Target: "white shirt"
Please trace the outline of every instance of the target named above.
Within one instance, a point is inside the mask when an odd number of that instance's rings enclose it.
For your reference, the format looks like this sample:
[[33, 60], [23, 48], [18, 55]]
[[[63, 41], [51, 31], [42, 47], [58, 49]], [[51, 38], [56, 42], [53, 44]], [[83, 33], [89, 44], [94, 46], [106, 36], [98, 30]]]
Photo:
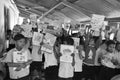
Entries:
[[[27, 67], [22, 69], [19, 71], [15, 71], [15, 67], [9, 67], [10, 77], [12, 79], [16, 79], [24, 77], [28, 75], [29, 75], [30, 71], [29, 73], [29, 66], [27, 66]], [[13, 60], [14, 52], [18, 51], [14, 48], [15, 49], [10, 50], [7, 54], [6, 59], [5, 57], [5, 62], [11, 62], [15, 63], [14, 60], [15, 62], [14, 58]], [[25, 55], [25, 52], [27, 56], [23, 56], [28, 59], [24, 59], [26, 60], [28, 60], [23, 62], [27, 62], [29, 60], [31, 60], [31, 56], [29, 50], [27, 49], [28, 50], [24, 49], [23, 49], [20, 51], [17, 52], [21, 52], [21, 54], [24, 53]], [[22, 63], [22, 62], [21, 61], [21, 63]]]
[[118, 52], [119, 51], [114, 52], [116, 53], [115, 56], [116, 62], [117, 60], [120, 65], [120, 51]]
[[102, 47], [98, 48], [96, 52], [95, 63], [96, 66], [100, 66], [100, 63], [98, 61], [100, 57], [101, 59], [102, 55], [104, 55], [106, 52], [106, 50], [101, 48]]
[[[75, 72], [82, 72], [82, 67], [83, 61], [84, 60], [80, 59], [78, 50], [76, 50], [75, 53], [75, 64], [74, 69], [75, 67]], [[82, 52], [82, 56], [85, 56], [85, 52], [83, 50]]]
[[57, 59], [55, 57], [54, 53], [51, 53], [43, 52], [45, 56], [44, 68], [51, 66], [55, 66], [59, 64], [57, 64]]
[[102, 64], [103, 65], [110, 68], [114, 68], [112, 69], [116, 68], [116, 67], [111, 60], [114, 59], [115, 54], [113, 53], [105, 53], [107, 54], [103, 55], [103, 58], [101, 62]]
[[38, 46], [33, 45], [32, 52], [32, 57], [33, 61], [42, 61], [42, 53], [40, 54], [38, 54], [38, 51], [40, 47]]

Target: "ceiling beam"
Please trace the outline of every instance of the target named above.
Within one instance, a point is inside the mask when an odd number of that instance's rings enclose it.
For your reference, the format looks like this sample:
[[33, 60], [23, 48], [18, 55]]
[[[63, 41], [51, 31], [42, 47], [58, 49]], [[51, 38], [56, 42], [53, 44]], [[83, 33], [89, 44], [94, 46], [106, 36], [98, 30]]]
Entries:
[[31, 14], [36, 14], [41, 16], [42, 12], [32, 9], [27, 9], [23, 8], [19, 5], [16, 6], [21, 10]]
[[19, 4], [30, 7], [30, 8], [35, 9], [36, 8], [37, 9], [41, 9], [41, 8], [45, 10], [43, 11], [48, 11], [48, 9], [43, 6], [41, 6], [39, 5], [26, 0], [15, 0], [16, 3]]
[[20, 12], [19, 16], [27, 18], [29, 18], [29, 16], [21, 13]]
[[63, 4], [61, 1], [60, 3], [59, 3], [49, 10], [42, 15], [39, 19], [41, 19], [47, 15], [52, 11], [59, 6]]
[[22, 11], [30, 14], [33, 13], [29, 11], [22, 8], [18, 6], [17, 6], [20, 11], [21, 12]]
[[120, 17], [115, 17], [117, 18], [105, 18], [105, 21], [114, 22], [120, 22]]
[[50, 12], [54, 10], [61, 5], [64, 5], [80, 13], [81, 13], [81, 12], [89, 17], [92, 17], [92, 14], [94, 14], [94, 12], [86, 10], [86, 9], [79, 7], [67, 1], [63, 1], [59, 3], [45, 13], [38, 19], [40, 19], [44, 17], [50, 13]]
[[76, 11], [81, 13], [81, 12], [89, 17], [92, 17], [92, 14], [96, 14], [94, 12], [90, 11], [78, 6], [71, 3], [67, 1], [63, 1], [63, 4], [68, 7]]

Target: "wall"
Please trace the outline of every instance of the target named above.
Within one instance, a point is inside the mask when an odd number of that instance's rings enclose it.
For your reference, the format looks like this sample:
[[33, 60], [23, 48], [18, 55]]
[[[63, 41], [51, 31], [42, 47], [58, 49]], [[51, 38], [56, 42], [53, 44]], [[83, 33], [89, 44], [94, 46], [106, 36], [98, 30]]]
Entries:
[[14, 3], [10, 2], [13, 0], [0, 0], [0, 38], [4, 39], [2, 40], [5, 41], [5, 26], [4, 21], [5, 23], [4, 14], [4, 7], [8, 8], [9, 10], [9, 27], [11, 30], [16, 23], [17, 25], [19, 14], [19, 12], [17, 8]]

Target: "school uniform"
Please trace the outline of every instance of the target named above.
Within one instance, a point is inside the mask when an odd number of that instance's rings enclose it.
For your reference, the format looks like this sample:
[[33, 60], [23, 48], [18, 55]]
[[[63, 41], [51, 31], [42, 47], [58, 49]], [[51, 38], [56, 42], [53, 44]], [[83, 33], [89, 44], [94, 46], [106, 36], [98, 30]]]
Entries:
[[59, 79], [57, 80], [72, 80], [74, 75], [74, 66], [72, 65], [73, 59], [73, 57], [72, 56], [68, 56], [69, 58], [69, 60], [70, 58], [72, 62], [67, 61], [63, 61], [62, 58], [65, 56], [61, 56], [60, 59], [59, 71], [58, 75]]
[[32, 48], [32, 57], [33, 63], [32, 61], [31, 67], [32, 71], [37, 70], [37, 71], [41, 71], [42, 65], [42, 53], [38, 54], [40, 53], [38, 53], [40, 46], [33, 45]]
[[[82, 74], [83, 69], [82, 68], [83, 64], [83, 60], [81, 59], [80, 58], [78, 50], [76, 50], [75, 53], [75, 60], [74, 73], [74, 78], [72, 79], [77, 80], [81, 80], [83, 77], [83, 72]], [[84, 51], [80, 51], [82, 52], [81, 55], [83, 57], [85, 57], [85, 52]]]
[[[6, 58], [5, 58], [5, 61], [7, 63], [7, 62], [19, 63], [19, 62], [17, 62], [15, 61], [15, 55], [21, 55], [21, 58], [20, 57], [21, 60], [20, 63], [27, 62], [27, 61], [32, 59], [30, 53], [28, 49], [23, 49], [21, 51], [18, 51], [16, 48], [11, 49], [7, 54]], [[16, 67], [9, 67], [9, 74], [10, 74], [10, 78], [11, 80], [29, 80], [29, 77], [28, 76], [29, 76], [30, 70], [29, 70], [30, 65], [26, 66], [25, 68], [23, 68], [20, 71], [15, 71], [15, 69]], [[16, 57], [17, 57], [17, 56]], [[22, 58], [22, 59], [21, 58]]]
[[84, 65], [83, 66], [83, 72], [84, 76], [86, 79], [90, 79], [94, 80], [96, 75], [96, 71], [97, 69], [95, 63], [96, 52], [96, 48], [94, 46], [90, 46], [90, 45], [86, 47], [85, 52], [85, 59], [83, 61]]
[[55, 57], [54, 52], [51, 53], [43, 52], [45, 57], [44, 67], [45, 71], [45, 79], [48, 80], [56, 80], [58, 77], [58, 66], [57, 59]]
[[64, 62], [60, 62], [59, 71], [58, 75], [60, 80], [62, 78], [63, 79], [68, 79], [66, 78], [72, 79], [72, 78], [74, 74], [74, 66], [73, 68], [72, 63]]
[[[117, 51], [116, 49], [115, 54], [116, 52], [115, 58], [119, 66], [120, 64], [120, 51]], [[116, 68], [116, 75], [120, 74], [120, 67], [118, 68]]]
[[113, 58], [114, 60], [114, 56], [117, 54], [113, 53], [110, 53], [108, 52], [102, 56], [101, 62], [102, 66], [100, 72], [99, 79], [102, 80], [109, 80], [113, 77], [115, 76], [115, 69], [116, 67], [112, 61]]
[[98, 80], [100, 71], [102, 66], [100, 60], [102, 55], [104, 55], [106, 51], [105, 48], [101, 47], [99, 47], [96, 52], [95, 63], [96, 69], [95, 73], [96, 75], [96, 79]]

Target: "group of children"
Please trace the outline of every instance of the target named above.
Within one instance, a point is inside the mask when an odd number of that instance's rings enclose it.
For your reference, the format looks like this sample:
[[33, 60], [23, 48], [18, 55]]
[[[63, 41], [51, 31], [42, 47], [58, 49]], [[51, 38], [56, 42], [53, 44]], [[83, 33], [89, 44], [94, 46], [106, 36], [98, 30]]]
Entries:
[[[69, 59], [71, 59], [71, 62], [63, 61], [61, 59], [63, 55], [61, 52], [61, 45], [75, 46], [73, 38], [70, 36], [66, 36], [64, 35], [57, 37], [56, 41], [53, 47], [53, 51], [50, 53], [41, 50], [41, 47], [44, 43], [42, 42], [41, 41], [40, 46], [32, 45], [32, 47], [30, 47], [30, 38], [29, 40], [23, 35], [19, 33], [15, 34], [13, 38], [15, 46], [6, 53], [6, 57], [4, 58], [3, 62], [7, 63], [8, 69], [9, 67], [9, 72], [10, 80], [42, 80], [41, 77], [43, 75], [42, 72], [46, 73], [45, 74], [45, 80], [109, 80], [116, 75], [120, 73], [120, 58], [120, 42], [116, 42], [112, 40], [102, 40], [100, 35], [98, 38], [91, 36], [92, 35], [88, 32], [84, 37], [84, 39], [82, 39], [83, 37], [80, 38], [80, 43], [79, 45], [75, 47], [74, 51], [70, 54]], [[66, 50], [67, 53], [71, 52], [68, 50]], [[68, 57], [69, 56], [65, 57], [68, 58]], [[43, 67], [44, 64], [44, 69]]]

